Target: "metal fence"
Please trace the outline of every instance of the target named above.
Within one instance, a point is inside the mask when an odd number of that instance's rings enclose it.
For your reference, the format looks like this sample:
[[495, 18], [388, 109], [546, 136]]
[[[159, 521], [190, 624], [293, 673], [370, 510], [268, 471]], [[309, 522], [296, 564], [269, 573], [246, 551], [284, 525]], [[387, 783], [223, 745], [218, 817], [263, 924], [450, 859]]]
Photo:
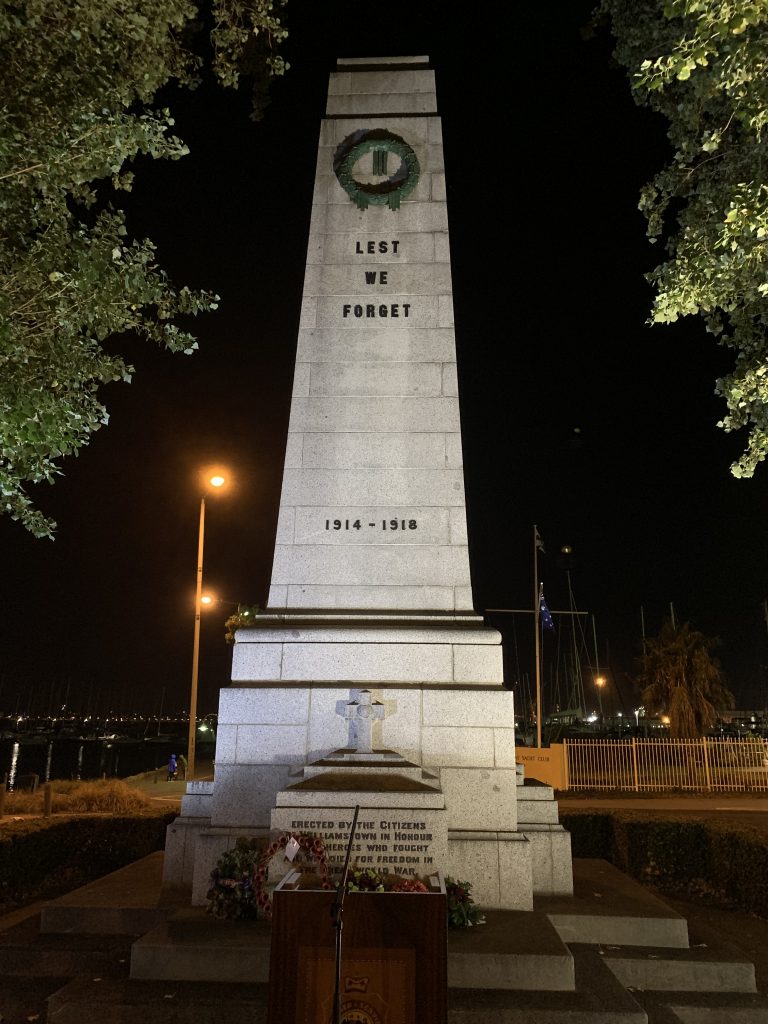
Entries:
[[706, 791], [768, 791], [768, 740], [756, 738], [739, 739], [721, 738], [707, 738], [688, 740], [632, 738], [627, 740], [565, 739], [566, 789], [675, 790]]

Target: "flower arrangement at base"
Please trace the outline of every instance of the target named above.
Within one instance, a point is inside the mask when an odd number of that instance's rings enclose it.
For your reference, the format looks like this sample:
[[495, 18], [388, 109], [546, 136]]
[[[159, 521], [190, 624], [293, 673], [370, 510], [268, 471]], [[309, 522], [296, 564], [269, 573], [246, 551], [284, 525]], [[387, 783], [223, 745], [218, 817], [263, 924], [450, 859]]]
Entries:
[[448, 924], [451, 929], [468, 928], [485, 923], [485, 918], [480, 909], [474, 902], [471, 896], [471, 886], [470, 882], [454, 880], [448, 875], [445, 880], [446, 884], [448, 915]]
[[372, 868], [364, 868], [360, 869], [350, 869], [347, 880], [347, 891], [352, 892], [385, 892], [385, 875]]
[[393, 883], [390, 891], [401, 893], [428, 893], [429, 889], [421, 880], [414, 878], [399, 878]]
[[294, 839], [303, 852], [313, 861], [323, 889], [332, 889], [329, 874], [329, 868], [325, 846], [321, 838], [317, 836], [304, 834], [295, 834], [288, 832], [282, 834], [269, 845], [259, 861], [253, 876], [254, 899], [257, 907], [267, 919], [271, 918], [272, 908], [272, 901], [266, 890], [266, 882], [269, 864], [275, 854], [286, 847]]
[[222, 855], [210, 875], [210, 887], [207, 893], [207, 912], [221, 918], [232, 919], [248, 919], [257, 917], [256, 895], [253, 884], [253, 872], [261, 857], [264, 844], [262, 840], [239, 837], [234, 847]]

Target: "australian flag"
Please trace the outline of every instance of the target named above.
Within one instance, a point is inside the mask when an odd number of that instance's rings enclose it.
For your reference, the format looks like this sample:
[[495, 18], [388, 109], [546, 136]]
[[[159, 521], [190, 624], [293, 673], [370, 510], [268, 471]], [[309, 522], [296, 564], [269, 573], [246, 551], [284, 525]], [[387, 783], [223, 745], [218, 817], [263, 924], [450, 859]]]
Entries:
[[543, 591], [540, 594], [539, 612], [543, 628], [548, 630], [553, 631], [555, 628], [552, 616], [545, 599]]

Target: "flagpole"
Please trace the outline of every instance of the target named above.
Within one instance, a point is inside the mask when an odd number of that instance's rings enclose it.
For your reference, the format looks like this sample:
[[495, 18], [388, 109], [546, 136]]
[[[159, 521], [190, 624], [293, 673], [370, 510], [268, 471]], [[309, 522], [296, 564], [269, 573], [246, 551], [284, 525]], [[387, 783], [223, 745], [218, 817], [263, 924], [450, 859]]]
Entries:
[[541, 688], [540, 665], [540, 647], [539, 624], [540, 608], [538, 578], [538, 557], [539, 537], [536, 525], [533, 526], [534, 572], [534, 611], [536, 686], [536, 724], [537, 748], [541, 749]]

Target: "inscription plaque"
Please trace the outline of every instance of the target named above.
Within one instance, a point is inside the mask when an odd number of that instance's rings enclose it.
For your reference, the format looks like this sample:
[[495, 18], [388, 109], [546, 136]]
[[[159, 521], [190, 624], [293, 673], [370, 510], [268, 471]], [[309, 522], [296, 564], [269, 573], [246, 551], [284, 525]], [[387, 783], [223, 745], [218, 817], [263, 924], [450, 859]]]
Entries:
[[[421, 876], [442, 868], [446, 857], [447, 839], [444, 811], [382, 808], [361, 808], [351, 848], [350, 863], [351, 867], [372, 868], [380, 872], [406, 876]], [[343, 865], [352, 822], [352, 810], [345, 808], [311, 808], [277, 806], [272, 813], [272, 829], [318, 835], [323, 839], [332, 870], [339, 870]]]

